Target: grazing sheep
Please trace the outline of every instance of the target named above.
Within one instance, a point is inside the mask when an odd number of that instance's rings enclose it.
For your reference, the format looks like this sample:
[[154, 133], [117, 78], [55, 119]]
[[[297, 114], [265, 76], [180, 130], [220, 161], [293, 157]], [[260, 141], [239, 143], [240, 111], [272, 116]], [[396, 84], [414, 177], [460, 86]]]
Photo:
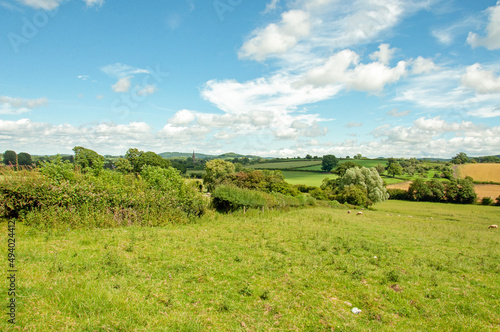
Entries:
[[356, 215], [362, 215], [363, 214], [360, 210], [359, 213], [358, 211]]
[[348, 210], [347, 213], [350, 214], [351, 212], [351, 210]]
[[498, 225], [490, 225], [488, 228], [488, 229], [493, 228], [498, 229]]

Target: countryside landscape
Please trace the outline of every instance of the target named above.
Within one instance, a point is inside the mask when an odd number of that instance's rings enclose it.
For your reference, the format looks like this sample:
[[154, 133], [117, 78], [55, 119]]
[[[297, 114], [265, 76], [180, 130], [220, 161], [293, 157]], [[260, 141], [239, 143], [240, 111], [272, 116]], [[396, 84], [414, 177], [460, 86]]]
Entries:
[[[351, 158], [337, 158], [333, 155], [267, 159], [231, 153], [197, 159], [195, 155], [164, 158], [154, 153], [130, 149], [122, 156], [102, 156], [90, 149], [75, 147], [73, 156], [32, 156], [10, 150], [4, 152], [0, 183], [3, 238], [13, 238], [7, 224], [15, 223], [16, 250], [10, 261], [16, 263], [16, 326], [25, 330], [139, 330], [198, 331], [212, 330], [301, 331], [428, 330], [459, 331], [493, 331], [499, 328], [500, 237], [497, 229], [488, 227], [498, 223], [500, 204], [500, 158], [496, 156], [471, 158], [462, 152], [449, 160], [387, 159], [368, 159], [359, 154]], [[4, 320], [2, 330], [12, 329], [12, 324]]]
[[2, 267], [0, 331], [169, 331], [173, 332], [238, 331], [354, 332], [377, 331], [500, 332], [500, 0], [147, 0], [0, 0], [0, 227]]

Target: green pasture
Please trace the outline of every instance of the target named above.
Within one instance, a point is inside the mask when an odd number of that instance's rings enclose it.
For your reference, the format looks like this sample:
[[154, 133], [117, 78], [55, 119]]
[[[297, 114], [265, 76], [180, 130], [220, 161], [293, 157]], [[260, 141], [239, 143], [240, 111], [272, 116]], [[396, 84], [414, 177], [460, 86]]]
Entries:
[[291, 184], [295, 185], [296, 184], [302, 184], [310, 186], [321, 186], [322, 182], [326, 178], [337, 178], [338, 176], [334, 174], [321, 173], [317, 172], [293, 171], [282, 171], [286, 181]]
[[248, 166], [251, 168], [258, 169], [277, 169], [275, 170], [292, 169], [306, 167], [318, 165], [321, 165], [322, 161], [314, 161], [303, 160], [299, 161], [291, 161], [275, 162], [256, 164]]
[[[6, 314], [0, 321], [0, 331], [356, 331], [499, 331], [500, 320], [500, 232], [486, 227], [498, 221], [498, 207], [389, 201], [363, 211], [363, 215], [348, 214], [346, 209], [310, 208], [285, 212], [253, 210], [226, 215], [211, 212], [195, 223], [154, 228], [127, 227], [110, 229], [38, 229], [26, 227], [20, 221], [16, 226], [16, 325], [8, 324]], [[2, 243], [7, 244], [7, 222], [1, 228]], [[354, 307], [361, 309], [359, 314], [351, 313]], [[5, 289], [4, 312], [8, 301]]]

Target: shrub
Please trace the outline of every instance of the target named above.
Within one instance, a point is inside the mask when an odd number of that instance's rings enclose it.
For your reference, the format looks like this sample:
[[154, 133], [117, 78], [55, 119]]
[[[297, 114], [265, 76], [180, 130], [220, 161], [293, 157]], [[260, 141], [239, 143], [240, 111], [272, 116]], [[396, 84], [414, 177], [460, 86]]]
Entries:
[[493, 203], [493, 199], [490, 197], [483, 197], [481, 201], [481, 204], [484, 205], [491, 205]]
[[401, 189], [388, 189], [389, 197], [390, 200], [410, 200], [411, 198], [408, 192], [408, 191]]
[[212, 194], [212, 204], [217, 210], [225, 212], [234, 211], [243, 207], [250, 208], [261, 208], [267, 205], [267, 201], [264, 193], [254, 190], [239, 188], [231, 186], [221, 185], [216, 187]]
[[496, 205], [499, 206], [500, 206], [500, 196], [496, 198]]

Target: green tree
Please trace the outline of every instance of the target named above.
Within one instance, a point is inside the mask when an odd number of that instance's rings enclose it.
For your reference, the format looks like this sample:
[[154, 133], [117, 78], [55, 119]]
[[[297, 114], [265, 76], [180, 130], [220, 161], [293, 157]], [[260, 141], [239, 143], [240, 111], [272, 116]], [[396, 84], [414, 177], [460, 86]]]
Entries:
[[394, 162], [396, 163], [390, 163], [388, 167], [387, 168], [387, 173], [391, 175], [393, 176], [391, 177], [395, 177], [395, 175], [401, 175], [403, 171], [402, 167], [400, 166], [398, 162]]
[[312, 160], [312, 156], [309, 154], [307, 154], [305, 158], [306, 159], [310, 160], [311, 158]]
[[123, 173], [129, 173], [133, 171], [133, 167], [129, 160], [124, 158], [120, 158], [115, 162], [116, 170]]
[[3, 157], [3, 163], [6, 165], [17, 165], [17, 155], [15, 151], [11, 150], [8, 150], [4, 152]]
[[430, 199], [428, 198], [432, 196], [432, 191], [424, 180], [420, 178], [418, 178], [411, 183], [408, 190], [409, 196], [416, 201], [427, 201]]
[[463, 179], [465, 180], [460, 180], [458, 181], [459, 187], [459, 191], [457, 201], [458, 202], [462, 204], [471, 204], [475, 203], [477, 199], [477, 195], [475, 192], [474, 184], [472, 180], [468, 179]]
[[230, 162], [223, 160], [219, 159], [215, 159], [206, 163], [205, 167], [204, 184], [209, 192], [214, 191], [215, 187], [223, 183], [227, 179], [229, 175], [235, 173], [235, 169], [234, 165]]
[[322, 170], [329, 172], [334, 168], [336, 167], [338, 163], [338, 159], [334, 156], [336, 155], [324, 155], [322, 161]]
[[343, 187], [340, 191], [336, 197], [340, 203], [346, 203], [358, 206], [368, 206], [373, 204], [368, 197], [366, 189], [361, 185], [355, 185], [351, 184]]
[[367, 194], [367, 197], [371, 202], [376, 203], [384, 201], [388, 199], [388, 194], [383, 181], [379, 174], [375, 168], [369, 168], [363, 167], [361, 168], [352, 168], [347, 170], [345, 174], [340, 180], [340, 190], [347, 186], [352, 185], [359, 185], [365, 189]]
[[163, 168], [166, 169], [171, 166], [170, 161], [163, 158], [157, 154], [153, 152], [149, 151], [148, 152], [140, 151], [136, 148], [131, 148], [125, 153], [125, 158], [129, 161], [132, 166], [132, 171], [136, 173], [140, 173], [142, 169], [145, 165]]
[[340, 177], [344, 176], [345, 173], [348, 169], [356, 167], [358, 167], [359, 168], [363, 166], [359, 164], [352, 161], [347, 161], [338, 165], [333, 172], [333, 173], [338, 175]]
[[31, 166], [33, 163], [32, 159], [30, 154], [23, 152], [22, 152], [18, 154], [18, 164], [24, 166]]
[[379, 174], [380, 175], [382, 175], [385, 171], [386, 167], [385, 169], [385, 166], [379, 163], [378, 163], [376, 167], [375, 165], [375, 168]]
[[80, 146], [77, 146], [72, 149], [75, 153], [75, 165], [81, 168], [82, 172], [86, 172], [91, 170], [97, 173], [103, 169], [105, 158], [94, 151]]
[[469, 162], [469, 157], [463, 152], [461, 152], [456, 155], [456, 156], [452, 158], [452, 162], [455, 164], [464, 164], [468, 162]]

